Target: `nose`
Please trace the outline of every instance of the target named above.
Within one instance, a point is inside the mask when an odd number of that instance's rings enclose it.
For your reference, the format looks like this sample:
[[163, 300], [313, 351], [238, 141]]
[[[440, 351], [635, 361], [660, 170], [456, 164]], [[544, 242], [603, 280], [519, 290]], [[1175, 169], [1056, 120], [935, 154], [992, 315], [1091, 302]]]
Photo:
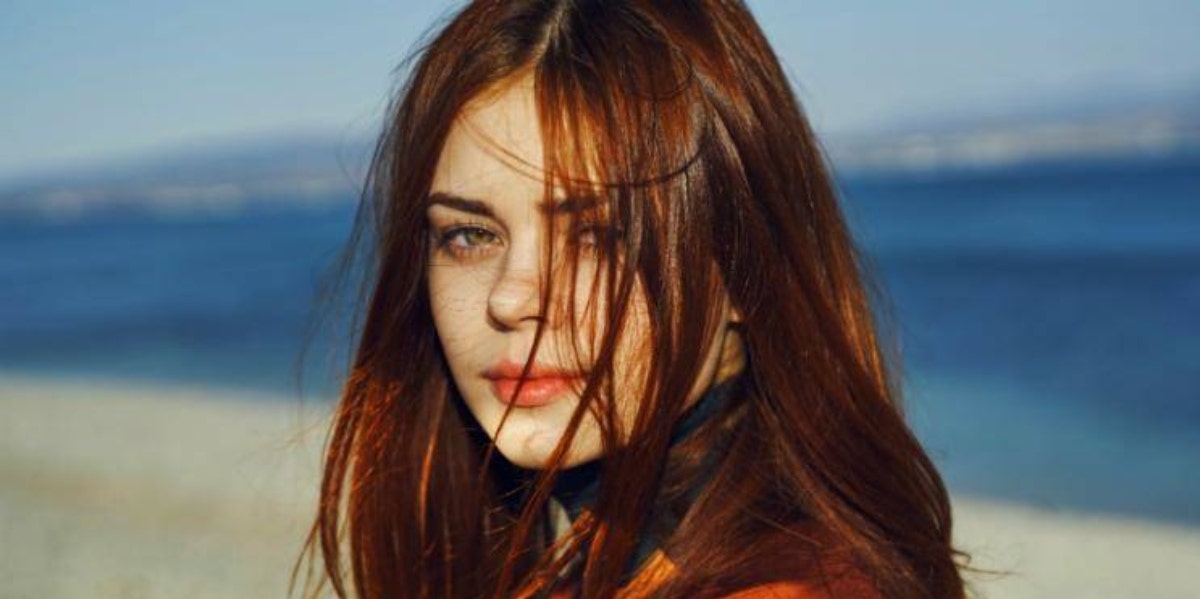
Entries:
[[535, 323], [541, 319], [541, 300], [539, 256], [537, 251], [527, 251], [520, 254], [512, 252], [508, 256], [490, 291], [488, 299], [488, 310], [490, 318], [499, 326], [506, 329], [515, 329], [529, 323]]

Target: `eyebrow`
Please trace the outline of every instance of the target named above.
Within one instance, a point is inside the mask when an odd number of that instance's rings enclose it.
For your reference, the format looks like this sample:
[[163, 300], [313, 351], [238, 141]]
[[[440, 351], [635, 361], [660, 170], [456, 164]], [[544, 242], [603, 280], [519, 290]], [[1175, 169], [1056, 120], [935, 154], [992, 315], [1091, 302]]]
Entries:
[[[457, 210], [490, 218], [496, 219], [495, 211], [490, 204], [482, 200], [462, 197], [452, 193], [439, 191], [430, 193], [427, 198], [426, 206], [441, 205]], [[593, 196], [569, 196], [550, 204], [539, 202], [538, 209], [542, 214], [549, 215], [578, 214], [595, 208], [600, 202], [600, 198]]]

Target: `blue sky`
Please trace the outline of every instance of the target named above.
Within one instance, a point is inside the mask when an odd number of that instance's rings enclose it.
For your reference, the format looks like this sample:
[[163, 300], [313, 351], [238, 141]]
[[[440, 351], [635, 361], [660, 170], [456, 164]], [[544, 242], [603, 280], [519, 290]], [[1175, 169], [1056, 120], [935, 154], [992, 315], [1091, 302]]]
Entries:
[[[429, 24], [458, 3], [403, 0], [213, 0], [189, 3], [142, 0], [4, 0], [0, 10], [0, 179], [30, 172], [139, 156], [190, 143], [305, 132], [353, 135], [373, 130], [395, 80], [391, 71]], [[820, 132], [835, 135], [932, 115], [1007, 108], [1090, 91], [1167, 89], [1200, 82], [1200, 3], [1193, 0], [1144, 0], [1138, 3], [1107, 0], [1012, 0], [1004, 2], [821, 0], [750, 0], [750, 4], [790, 72], [811, 119]]]

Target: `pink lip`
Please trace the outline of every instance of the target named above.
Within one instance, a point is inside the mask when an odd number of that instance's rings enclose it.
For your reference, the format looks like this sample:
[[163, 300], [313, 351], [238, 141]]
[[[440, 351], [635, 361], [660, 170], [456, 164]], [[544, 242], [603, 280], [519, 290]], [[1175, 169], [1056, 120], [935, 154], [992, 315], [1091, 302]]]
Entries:
[[521, 388], [519, 396], [512, 400], [513, 394], [516, 390], [519, 379], [496, 379], [492, 381], [492, 388], [499, 400], [505, 403], [511, 403], [517, 407], [534, 407], [549, 404], [559, 397], [571, 391], [576, 379], [558, 378], [541, 378], [539, 379], [527, 379]]
[[520, 395], [513, 401], [513, 394], [516, 390], [524, 365], [505, 360], [482, 373], [484, 377], [490, 379], [493, 392], [502, 403], [511, 403], [517, 407], [533, 407], [545, 405], [570, 392], [581, 382], [582, 375], [578, 372], [555, 368], [542, 367], [533, 365], [520, 390]]

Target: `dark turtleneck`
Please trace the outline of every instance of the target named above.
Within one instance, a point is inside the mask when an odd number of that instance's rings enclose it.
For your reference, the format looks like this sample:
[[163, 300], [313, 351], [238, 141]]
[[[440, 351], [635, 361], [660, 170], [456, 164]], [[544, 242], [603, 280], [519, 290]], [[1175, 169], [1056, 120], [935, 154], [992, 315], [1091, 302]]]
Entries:
[[[598, 459], [561, 471], [556, 478], [552, 495], [565, 509], [572, 521], [593, 504], [599, 491], [603, 459]], [[710, 387], [682, 415], [673, 429], [669, 441], [671, 448], [685, 439], [718, 413], [722, 412], [737, 391], [742, 376], [733, 376]], [[654, 535], [644, 534], [635, 551], [628, 572], [633, 573], [657, 548], [657, 540]], [[652, 514], [653, 521], [648, 529], [673, 530], [678, 523], [659, 521], [670, 516]], [[703, 488], [711, 472], [707, 472], [687, 496], [689, 504]], [[708, 461], [716, 457], [715, 451], [707, 456]]]

